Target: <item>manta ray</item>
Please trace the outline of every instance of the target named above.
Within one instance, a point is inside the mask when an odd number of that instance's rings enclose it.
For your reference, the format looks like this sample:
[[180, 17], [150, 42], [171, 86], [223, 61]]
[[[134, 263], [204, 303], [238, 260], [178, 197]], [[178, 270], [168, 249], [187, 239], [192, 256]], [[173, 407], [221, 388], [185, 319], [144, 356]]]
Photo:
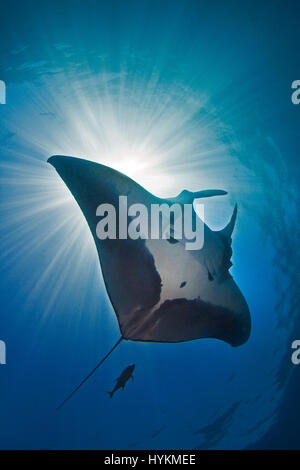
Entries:
[[[232, 235], [237, 215], [236, 205], [230, 220], [223, 230], [213, 231], [203, 221], [204, 241], [202, 248], [198, 250], [187, 250], [185, 246], [186, 239], [178, 240], [171, 229], [170, 238], [149, 239], [113, 238], [99, 239], [96, 228], [98, 223], [97, 208], [100, 204], [110, 204], [117, 208], [120, 196], [127, 195], [128, 205], [141, 204], [150, 209], [151, 204], [181, 205], [190, 204], [196, 199], [228, 194], [223, 190], [206, 190], [194, 192], [184, 190], [176, 197], [158, 198], [129, 177], [107, 166], [79, 158], [63, 156], [52, 156], [48, 160], [68, 187], [79, 206], [88, 224], [96, 246], [107, 293], [118, 321], [121, 337], [112, 349], [60, 406], [70, 398], [97, 369], [122, 340], [175, 343], [203, 338], [213, 338], [226, 342], [234, 347], [244, 344], [249, 338], [251, 327], [251, 321], [249, 309], [245, 299], [229, 271], [232, 264]], [[193, 218], [197, 221], [198, 215], [193, 208]]]

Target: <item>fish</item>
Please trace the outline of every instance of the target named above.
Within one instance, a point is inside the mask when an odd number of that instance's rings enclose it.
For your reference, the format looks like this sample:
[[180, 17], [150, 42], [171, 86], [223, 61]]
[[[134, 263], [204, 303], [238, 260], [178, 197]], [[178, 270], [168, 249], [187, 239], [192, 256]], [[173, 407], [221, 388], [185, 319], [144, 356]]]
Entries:
[[135, 368], [135, 365], [133, 364], [126, 367], [121, 374], [117, 380], [116, 378], [116, 384], [114, 388], [111, 392], [107, 392], [111, 399], [117, 390], [122, 388], [123, 391], [124, 389], [124, 388], [129, 379], [130, 379], [134, 380], [133, 375], [132, 375]]
[[[132, 179], [114, 169], [102, 164], [75, 157], [55, 155], [49, 158], [48, 162], [53, 166], [76, 200], [89, 226], [97, 252], [107, 293], [118, 321], [121, 337], [105, 357], [91, 373], [93, 373], [123, 340], [143, 342], [155, 342], [174, 343], [206, 338], [221, 340], [236, 348], [247, 342], [251, 331], [251, 318], [247, 301], [229, 271], [232, 265], [232, 235], [237, 217], [237, 205], [234, 207], [231, 218], [222, 230], [213, 230], [200, 219], [192, 205], [192, 213], [193, 223], [203, 231], [203, 246], [199, 249], [187, 249], [187, 239], [185, 235], [179, 240], [175, 228], [175, 219], [170, 222], [169, 239], [161, 237], [157, 239], [140, 237], [136, 239], [120, 237], [100, 239], [97, 233], [99, 218], [98, 207], [104, 204], [118, 207], [121, 197], [126, 196], [128, 207], [138, 204], [148, 209], [150, 214], [152, 205], [165, 205], [170, 208], [174, 204], [184, 209], [187, 204], [192, 204], [195, 199], [226, 195], [227, 191], [220, 189], [202, 190], [194, 192], [183, 189], [177, 197], [160, 198], [152, 194]], [[120, 228], [120, 220], [116, 219], [117, 229]], [[76, 390], [85, 382], [89, 375]]]

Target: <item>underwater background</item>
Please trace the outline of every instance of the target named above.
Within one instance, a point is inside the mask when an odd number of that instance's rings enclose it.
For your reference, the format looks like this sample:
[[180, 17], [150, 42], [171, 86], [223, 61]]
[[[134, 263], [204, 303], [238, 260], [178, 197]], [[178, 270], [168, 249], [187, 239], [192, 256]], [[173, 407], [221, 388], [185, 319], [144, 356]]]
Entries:
[[[168, 0], [7, 2], [0, 0], [0, 79], [6, 82], [6, 105], [0, 105], [0, 290], [1, 294], [0, 337], [7, 346], [7, 364], [0, 366], [0, 449], [199, 449], [300, 448], [300, 367], [291, 363], [291, 342], [300, 338], [299, 207], [300, 108], [291, 102], [293, 80], [300, 79], [299, 32], [300, 4], [295, 1], [186, 1]], [[123, 342], [84, 387], [58, 412], [56, 407], [119, 339], [118, 324], [106, 293], [92, 235], [73, 197], [47, 160], [52, 154], [71, 155], [96, 161], [120, 170], [160, 197], [174, 196], [182, 190], [226, 189], [229, 196], [205, 201], [206, 222], [212, 229], [221, 229], [229, 221], [235, 201], [240, 209], [233, 237], [233, 266], [231, 270], [249, 305], [253, 325], [250, 340], [239, 349], [212, 339], [173, 344]], [[135, 362], [135, 379], [110, 400], [106, 393], [125, 367]]]

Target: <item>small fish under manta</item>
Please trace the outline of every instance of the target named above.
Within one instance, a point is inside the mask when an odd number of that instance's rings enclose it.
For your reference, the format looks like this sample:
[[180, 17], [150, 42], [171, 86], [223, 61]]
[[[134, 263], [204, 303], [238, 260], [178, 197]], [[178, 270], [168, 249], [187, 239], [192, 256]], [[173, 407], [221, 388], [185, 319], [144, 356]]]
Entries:
[[[251, 319], [247, 302], [229, 271], [232, 265], [232, 235], [237, 215], [237, 205], [228, 223], [222, 230], [214, 231], [204, 223], [204, 245], [200, 250], [185, 250], [185, 239], [178, 240], [173, 237], [169, 239], [98, 239], [96, 229], [99, 219], [96, 212], [99, 205], [105, 203], [117, 207], [120, 195], [127, 195], [129, 206], [140, 203], [150, 209], [151, 204], [179, 204], [182, 208], [186, 204], [192, 204], [195, 199], [226, 195], [226, 190], [212, 189], [193, 192], [185, 190], [175, 197], [159, 198], [149, 192], [129, 177], [104, 165], [78, 158], [62, 156], [53, 156], [47, 161], [54, 167], [69, 189], [80, 207], [91, 231], [98, 254], [106, 290], [117, 318], [121, 334], [120, 338], [107, 354], [58, 407], [61, 408], [81, 387], [103, 363], [122, 341], [129, 340], [133, 341], [174, 343], [194, 340], [202, 338], [211, 338], [223, 341], [234, 347], [242, 346], [249, 338], [251, 329]], [[193, 208], [193, 220], [197, 220], [198, 216]]]
[[135, 368], [135, 365], [133, 364], [128, 366], [123, 370], [123, 371], [119, 378], [117, 379], [116, 380], [116, 384], [114, 388], [111, 392], [107, 392], [109, 395], [111, 399], [117, 390], [122, 388], [123, 391], [126, 384], [129, 380], [130, 379], [134, 380], [133, 375], [132, 375]]

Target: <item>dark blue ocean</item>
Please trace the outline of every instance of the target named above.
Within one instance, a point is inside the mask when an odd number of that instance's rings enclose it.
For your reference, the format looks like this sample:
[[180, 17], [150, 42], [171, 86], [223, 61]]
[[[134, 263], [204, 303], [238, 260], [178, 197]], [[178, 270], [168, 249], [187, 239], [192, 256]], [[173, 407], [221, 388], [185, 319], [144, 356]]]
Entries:
[[[291, 343], [300, 337], [300, 256], [299, 249], [300, 107], [292, 103], [292, 81], [300, 80], [299, 31], [300, 7], [298, 1], [227, 1], [139, 0], [11, 2], [0, 0], [0, 79], [6, 83], [6, 104], [0, 105], [0, 339], [6, 343], [6, 364], [0, 365], [0, 449], [195, 449], [300, 448], [300, 366], [293, 365]], [[93, 239], [77, 204], [47, 159], [54, 154], [77, 156], [108, 165], [126, 174], [159, 197], [174, 196], [181, 191], [216, 188], [228, 190], [228, 196], [206, 200], [205, 210], [207, 225], [216, 230], [225, 226], [237, 201], [239, 214], [233, 236], [232, 274], [248, 302], [253, 323], [251, 337], [245, 345], [235, 348], [213, 338], [175, 344], [158, 344], [124, 341], [98, 371], [59, 412], [56, 407], [111, 348], [120, 335], [117, 321], [106, 293]], [[135, 362], [134, 380], [110, 399], [107, 394], [124, 367]]]

